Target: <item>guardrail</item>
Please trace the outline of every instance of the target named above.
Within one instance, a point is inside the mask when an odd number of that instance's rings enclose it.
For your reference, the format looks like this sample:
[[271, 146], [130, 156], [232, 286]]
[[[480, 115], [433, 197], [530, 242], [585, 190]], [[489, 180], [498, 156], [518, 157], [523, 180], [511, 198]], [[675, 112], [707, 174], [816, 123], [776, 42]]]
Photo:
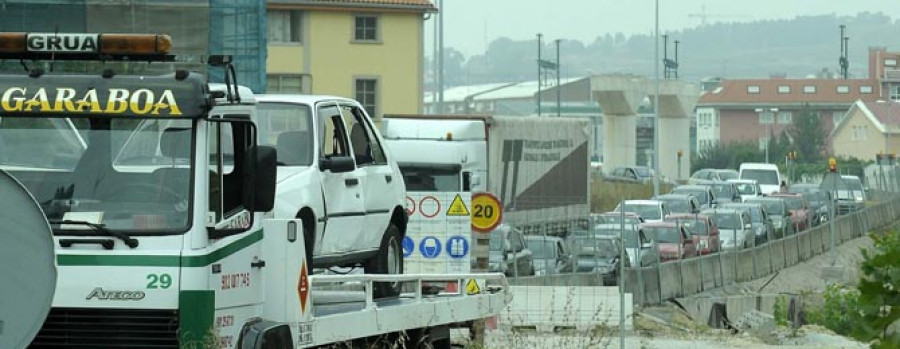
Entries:
[[[744, 282], [769, 276], [779, 270], [792, 266], [829, 251], [831, 247], [831, 238], [828, 223], [748, 249], [733, 251], [725, 251], [715, 254], [668, 262], [641, 268], [627, 268], [624, 277], [625, 290], [633, 295], [634, 304], [645, 305], [657, 304], [668, 299], [687, 296], [738, 282]], [[835, 246], [864, 235], [871, 231], [888, 227], [900, 218], [900, 196], [892, 195], [889, 199], [865, 208], [859, 211], [836, 217], [835, 222]], [[592, 273], [572, 273], [535, 277], [510, 278], [510, 285], [559, 286], [593, 286], [602, 285], [602, 278]]]

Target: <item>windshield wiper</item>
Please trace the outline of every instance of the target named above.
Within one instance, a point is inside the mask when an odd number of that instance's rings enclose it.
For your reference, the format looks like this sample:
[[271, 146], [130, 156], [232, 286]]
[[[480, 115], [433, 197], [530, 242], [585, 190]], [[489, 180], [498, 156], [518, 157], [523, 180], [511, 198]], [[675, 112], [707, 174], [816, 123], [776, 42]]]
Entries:
[[124, 233], [106, 228], [105, 224], [98, 224], [85, 221], [71, 220], [56, 220], [48, 222], [51, 224], [56, 225], [70, 224], [87, 226], [97, 232], [120, 239], [129, 247], [133, 249], [139, 245], [139, 241], [136, 239], [131, 237]]

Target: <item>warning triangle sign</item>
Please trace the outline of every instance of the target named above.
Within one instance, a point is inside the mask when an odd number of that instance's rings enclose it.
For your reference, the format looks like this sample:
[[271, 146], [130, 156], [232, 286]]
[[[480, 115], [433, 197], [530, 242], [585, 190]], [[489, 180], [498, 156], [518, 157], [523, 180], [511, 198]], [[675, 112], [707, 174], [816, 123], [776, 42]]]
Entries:
[[480, 288], [478, 284], [475, 279], [469, 279], [466, 285], [466, 291], [468, 295], [472, 295], [480, 293]]
[[466, 206], [459, 194], [457, 194], [450, 205], [446, 213], [447, 216], [468, 216], [470, 215], [469, 211]]

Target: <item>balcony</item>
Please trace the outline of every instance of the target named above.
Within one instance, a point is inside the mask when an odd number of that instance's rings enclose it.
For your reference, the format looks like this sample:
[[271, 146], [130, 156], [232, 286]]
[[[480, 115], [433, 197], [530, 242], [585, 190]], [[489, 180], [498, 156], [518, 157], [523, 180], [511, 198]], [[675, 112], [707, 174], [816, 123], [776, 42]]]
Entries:
[[882, 81], [888, 81], [895, 82], [900, 81], [900, 69], [885, 69], [884, 72]]

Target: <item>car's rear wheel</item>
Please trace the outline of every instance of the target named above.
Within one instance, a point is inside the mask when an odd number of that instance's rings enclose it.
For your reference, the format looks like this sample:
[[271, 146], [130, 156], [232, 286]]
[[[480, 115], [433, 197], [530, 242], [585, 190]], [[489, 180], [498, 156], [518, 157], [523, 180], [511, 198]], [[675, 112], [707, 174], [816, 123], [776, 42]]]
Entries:
[[[384, 233], [378, 253], [371, 259], [367, 262], [364, 269], [367, 274], [385, 274], [392, 275], [403, 274], [403, 260], [401, 242], [402, 238], [398, 228], [394, 224], [390, 224]], [[400, 293], [401, 287], [401, 282], [378, 282], [374, 284], [373, 296], [377, 298], [397, 297]]]

